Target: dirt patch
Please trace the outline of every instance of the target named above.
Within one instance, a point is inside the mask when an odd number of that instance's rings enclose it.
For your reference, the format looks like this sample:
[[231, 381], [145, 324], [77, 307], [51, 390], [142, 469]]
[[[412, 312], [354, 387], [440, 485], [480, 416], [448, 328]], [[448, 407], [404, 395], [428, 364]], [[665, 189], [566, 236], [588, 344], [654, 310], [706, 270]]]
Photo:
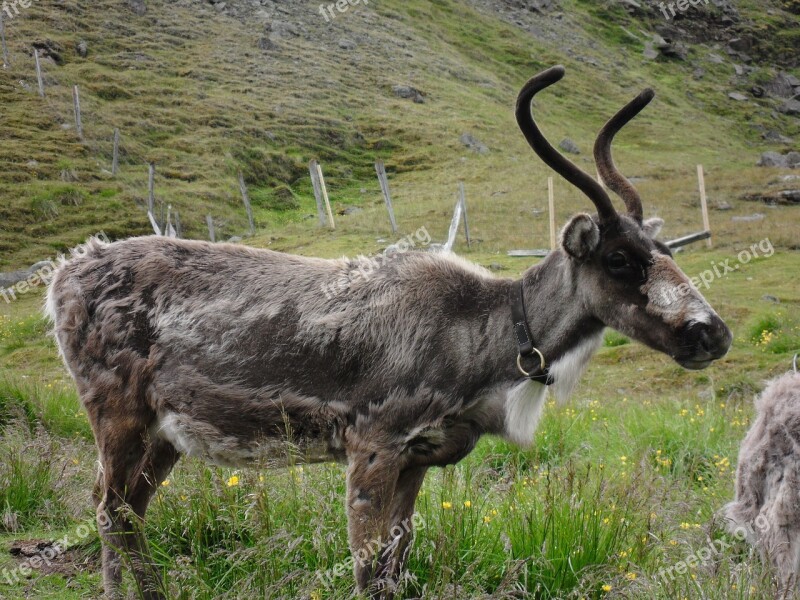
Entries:
[[70, 577], [82, 572], [98, 569], [98, 557], [87, 548], [80, 546], [69, 548], [65, 550], [59, 546], [57, 542], [50, 540], [32, 540], [19, 540], [12, 542], [8, 552], [17, 559], [20, 572], [29, 570], [43, 575], [59, 574], [65, 577]]

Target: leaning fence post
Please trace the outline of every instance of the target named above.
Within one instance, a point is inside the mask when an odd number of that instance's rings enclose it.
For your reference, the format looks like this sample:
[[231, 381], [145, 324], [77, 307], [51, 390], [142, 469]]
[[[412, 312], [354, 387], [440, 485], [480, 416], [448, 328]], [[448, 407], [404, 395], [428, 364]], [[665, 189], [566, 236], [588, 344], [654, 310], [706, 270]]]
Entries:
[[73, 88], [73, 96], [74, 106], [76, 125], [76, 131], [79, 139], [83, 140], [83, 133], [81, 115], [80, 103], [79, 94], [79, 90], [76, 84]]
[[553, 178], [548, 176], [548, 192], [549, 214], [550, 242], [551, 250], [556, 250], [556, 238], [555, 215]]
[[216, 241], [215, 234], [214, 224], [211, 215], [206, 215], [206, 221], [209, 233], [209, 238], [212, 243]]
[[113, 145], [112, 170], [112, 175], [116, 175], [118, 171], [119, 149], [120, 136], [120, 132], [118, 128], [114, 128]]
[[388, 180], [383, 161], [380, 160], [375, 162], [375, 167], [389, 216], [392, 233], [396, 234], [398, 231], [388, 184]]
[[0, 39], [2, 42], [2, 50], [3, 54], [4, 68], [10, 67], [10, 63], [6, 41], [4, 23], [2, 13], [0, 13]]
[[148, 163], [148, 210], [152, 212], [154, 209], [154, 204], [155, 200], [154, 189], [155, 167], [153, 163]]
[[[704, 230], [711, 232], [710, 231], [710, 222], [708, 212], [706, 192], [704, 178], [704, 173], [702, 165], [698, 164], [697, 167], [697, 171], [701, 205]], [[708, 248], [712, 248], [712, 240], [709, 236], [706, 243]]]
[[325, 226], [326, 222], [326, 218], [321, 189], [319, 183], [317, 167], [318, 166], [317, 161], [312, 159], [309, 163], [309, 170], [313, 189], [316, 201], [319, 223], [320, 227]]
[[255, 229], [252, 209], [246, 185], [243, 174], [240, 170], [238, 174], [238, 179], [243, 202], [245, 206], [249, 224], [250, 231], [250, 235], [254, 235]]
[[38, 89], [40, 97], [45, 97], [44, 84], [42, 74], [39, 54], [38, 49], [34, 48], [34, 54], [38, 85]]
[[321, 166], [317, 162], [317, 171], [318, 179], [326, 209], [330, 227], [331, 229], [335, 229], [335, 225], [324, 178]]
[[161, 237], [162, 233], [162, 232], [157, 223], [156, 220], [151, 211], [148, 211], [148, 217], [156, 235]]
[[467, 213], [465, 190], [463, 182], [459, 182], [459, 196], [462, 209], [462, 213], [465, 231], [465, 234], [468, 248], [471, 248], [471, 240], [469, 227]]

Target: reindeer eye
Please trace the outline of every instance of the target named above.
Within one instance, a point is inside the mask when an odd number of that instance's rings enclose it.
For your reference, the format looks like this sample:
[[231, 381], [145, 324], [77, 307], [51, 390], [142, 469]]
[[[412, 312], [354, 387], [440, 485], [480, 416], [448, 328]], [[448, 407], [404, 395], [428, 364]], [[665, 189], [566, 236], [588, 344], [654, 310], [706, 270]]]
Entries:
[[613, 271], [625, 269], [631, 267], [631, 265], [626, 254], [620, 251], [614, 251], [606, 257], [606, 263], [608, 268]]

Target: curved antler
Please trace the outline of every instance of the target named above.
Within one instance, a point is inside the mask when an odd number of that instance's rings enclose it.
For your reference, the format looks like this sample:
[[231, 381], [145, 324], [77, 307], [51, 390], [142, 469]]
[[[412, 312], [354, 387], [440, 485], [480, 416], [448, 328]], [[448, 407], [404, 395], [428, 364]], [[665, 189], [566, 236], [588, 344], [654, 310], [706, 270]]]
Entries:
[[613, 116], [603, 127], [597, 137], [594, 148], [594, 155], [598, 171], [602, 179], [611, 190], [621, 197], [627, 208], [629, 215], [640, 224], [642, 223], [643, 211], [640, 195], [635, 188], [625, 176], [620, 173], [614, 163], [611, 152], [611, 145], [615, 135], [631, 120], [650, 103], [655, 94], [653, 90], [648, 88], [642, 92]]
[[553, 148], [545, 138], [534, 121], [531, 110], [531, 102], [536, 93], [562, 79], [565, 73], [564, 67], [559, 65], [550, 68], [536, 75], [525, 84], [518, 97], [516, 108], [516, 118], [519, 126], [531, 147], [544, 162], [568, 181], [581, 190], [595, 205], [602, 223], [613, 219], [617, 216], [609, 197], [600, 184]]

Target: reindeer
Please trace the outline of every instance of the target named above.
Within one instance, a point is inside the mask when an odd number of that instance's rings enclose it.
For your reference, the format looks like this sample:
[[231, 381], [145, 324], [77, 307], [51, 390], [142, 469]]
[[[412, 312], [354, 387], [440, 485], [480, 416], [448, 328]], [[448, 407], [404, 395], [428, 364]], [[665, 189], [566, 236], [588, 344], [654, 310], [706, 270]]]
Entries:
[[[688, 369], [702, 369], [726, 354], [732, 339], [730, 330], [694, 287], [687, 295], [670, 293], [688, 281], [664, 244], [654, 240], [662, 221], [643, 219], [642, 200], [616, 168], [609, 151], [614, 135], [654, 97], [648, 89], [614, 116], [598, 135], [595, 151], [600, 176], [624, 201], [628, 214], [617, 213], [603, 187], [550, 146], [530, 114], [533, 95], [564, 77], [560, 65], [539, 73], [524, 86], [517, 101], [516, 120], [534, 151], [546, 163], [585, 193], [597, 209], [597, 215], [576, 214], [562, 230], [559, 248], [517, 280], [502, 279], [450, 253], [408, 252], [375, 268], [370, 258], [322, 260], [233, 245], [148, 237], [105, 243], [90, 239], [82, 256], [59, 266], [45, 303], [65, 365], [74, 379], [97, 441], [100, 466], [93, 495], [99, 519], [111, 524], [103, 530], [103, 581], [108, 597], [117, 595], [121, 578], [120, 552], [126, 556], [144, 599], [163, 598], [165, 592], [140, 531], [149, 501], [181, 455], [199, 457], [220, 465], [263, 465], [340, 460], [346, 463], [348, 530], [357, 587], [375, 596], [391, 595], [409, 545], [415, 500], [428, 468], [459, 463], [485, 433], [500, 436], [520, 445], [531, 445], [549, 385], [560, 399], [569, 395], [609, 326], [669, 356]], [[354, 277], [343, 292], [328, 298], [319, 289], [358, 270], [373, 272], [369, 278]]]
[[731, 532], [744, 538], [757, 549], [763, 560], [775, 567], [779, 580], [779, 598], [796, 597], [793, 592], [798, 590], [798, 575], [800, 571], [800, 375], [795, 354], [792, 370], [772, 380], [756, 401], [757, 416], [741, 445], [738, 461], [735, 499], [721, 510]]

